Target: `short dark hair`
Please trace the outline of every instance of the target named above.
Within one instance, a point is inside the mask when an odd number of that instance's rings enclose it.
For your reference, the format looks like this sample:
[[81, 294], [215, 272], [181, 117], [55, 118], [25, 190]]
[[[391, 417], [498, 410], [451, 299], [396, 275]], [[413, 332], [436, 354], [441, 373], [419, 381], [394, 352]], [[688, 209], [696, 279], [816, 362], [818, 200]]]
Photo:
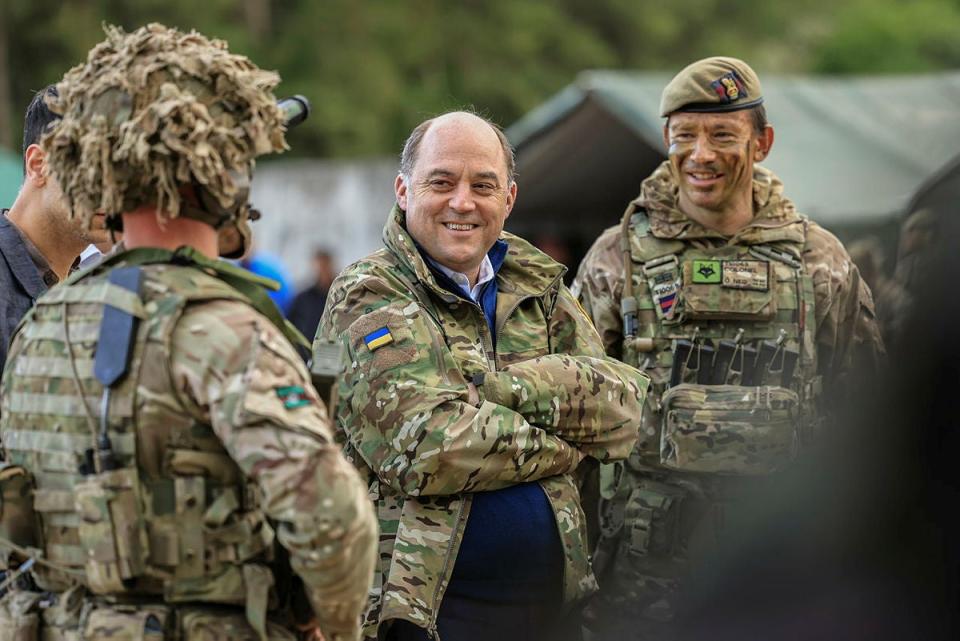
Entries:
[[[428, 129], [439, 116], [421, 122], [411, 133], [405, 143], [401, 154], [400, 165], [400, 173], [405, 179], [409, 179], [418, 156], [419, 148]], [[461, 112], [476, 116], [488, 124], [496, 134], [499, 140], [506, 160], [507, 178], [508, 185], [515, 182], [515, 156], [513, 148], [501, 128], [489, 119], [471, 110], [465, 110]], [[446, 112], [450, 114], [459, 112]]]
[[750, 115], [752, 124], [755, 131], [758, 135], [763, 134], [769, 123], [768, 122], [765, 106], [760, 104], [750, 109]]
[[59, 97], [55, 85], [50, 85], [36, 92], [27, 108], [24, 119], [22, 154], [25, 163], [25, 156], [27, 149], [30, 145], [39, 143], [42, 136], [53, 122], [59, 120], [60, 116], [51, 111], [46, 102], [46, 96]]

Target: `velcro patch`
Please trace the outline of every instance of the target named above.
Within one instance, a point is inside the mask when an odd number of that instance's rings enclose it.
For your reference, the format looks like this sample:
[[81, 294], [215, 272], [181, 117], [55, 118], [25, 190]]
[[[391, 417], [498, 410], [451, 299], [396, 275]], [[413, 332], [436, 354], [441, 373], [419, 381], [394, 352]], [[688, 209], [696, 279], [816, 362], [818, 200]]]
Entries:
[[373, 351], [383, 346], [393, 342], [393, 337], [388, 328], [389, 327], [384, 326], [364, 336], [363, 340], [365, 344], [370, 351]]
[[769, 263], [765, 261], [745, 260], [722, 261], [722, 286], [728, 288], [764, 291], [769, 291]]
[[275, 388], [275, 392], [284, 405], [285, 409], [294, 409], [312, 404], [311, 398], [307, 397], [303, 386], [284, 386]]
[[698, 259], [693, 261], [692, 276], [692, 282], [696, 284], [717, 284], [721, 283], [721, 271], [722, 273], [721, 261], [717, 260], [702, 260]]

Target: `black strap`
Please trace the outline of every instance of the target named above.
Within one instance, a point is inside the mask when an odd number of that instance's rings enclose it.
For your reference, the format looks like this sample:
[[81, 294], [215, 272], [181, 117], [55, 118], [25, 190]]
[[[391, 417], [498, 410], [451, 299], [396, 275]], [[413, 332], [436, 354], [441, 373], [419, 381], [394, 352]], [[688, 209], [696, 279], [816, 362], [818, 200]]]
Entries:
[[[114, 306], [107, 301], [101, 323], [94, 363], [94, 373], [98, 381], [107, 388], [111, 387], [123, 378], [127, 372], [131, 358], [138, 319], [129, 312]], [[142, 269], [138, 266], [116, 268], [111, 271], [108, 279], [110, 283], [133, 293], [139, 297], [142, 280]]]

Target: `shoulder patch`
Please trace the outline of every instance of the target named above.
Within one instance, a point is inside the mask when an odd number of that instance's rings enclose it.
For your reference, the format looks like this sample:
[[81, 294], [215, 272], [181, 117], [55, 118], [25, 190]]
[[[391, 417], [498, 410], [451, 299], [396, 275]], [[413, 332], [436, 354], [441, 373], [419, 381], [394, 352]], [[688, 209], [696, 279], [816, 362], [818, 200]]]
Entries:
[[312, 400], [307, 396], [304, 387], [297, 385], [292, 386], [283, 386], [274, 388], [276, 395], [283, 402], [285, 409], [294, 409], [312, 404]]
[[393, 342], [393, 337], [387, 326], [384, 326], [364, 336], [363, 340], [368, 349], [372, 351]]

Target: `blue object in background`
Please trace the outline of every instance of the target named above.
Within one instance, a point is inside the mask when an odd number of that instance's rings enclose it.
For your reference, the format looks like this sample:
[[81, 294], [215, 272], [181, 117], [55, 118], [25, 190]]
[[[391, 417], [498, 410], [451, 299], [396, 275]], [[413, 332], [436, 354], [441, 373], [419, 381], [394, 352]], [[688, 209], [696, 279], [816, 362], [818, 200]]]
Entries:
[[253, 256], [239, 260], [239, 265], [255, 274], [269, 278], [280, 283], [280, 289], [276, 291], [267, 290], [271, 298], [285, 316], [288, 314], [294, 293], [285, 269], [281, 260], [271, 255], [257, 252]]
[[0, 148], [0, 207], [10, 207], [17, 195], [21, 185], [23, 177], [22, 157], [3, 148]]

